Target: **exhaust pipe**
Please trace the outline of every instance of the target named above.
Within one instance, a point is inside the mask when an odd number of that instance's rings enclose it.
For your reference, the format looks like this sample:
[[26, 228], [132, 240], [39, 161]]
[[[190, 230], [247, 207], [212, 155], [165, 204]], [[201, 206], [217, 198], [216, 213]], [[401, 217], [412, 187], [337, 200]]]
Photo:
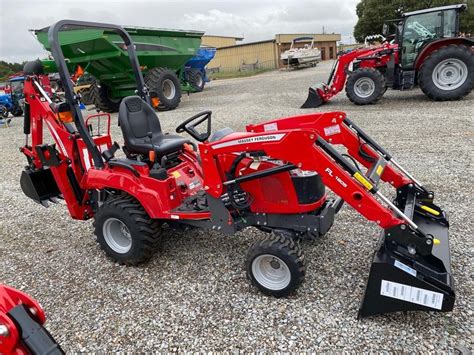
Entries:
[[320, 106], [327, 102], [322, 98], [318, 88], [314, 88], [310, 87], [309, 89], [308, 96], [306, 100], [300, 108], [315, 108]]

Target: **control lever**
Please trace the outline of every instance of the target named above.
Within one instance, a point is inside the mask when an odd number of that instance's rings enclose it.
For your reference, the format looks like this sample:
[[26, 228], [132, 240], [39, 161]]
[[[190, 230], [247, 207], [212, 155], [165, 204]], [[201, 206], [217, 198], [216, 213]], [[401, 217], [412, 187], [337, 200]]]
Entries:
[[[150, 159], [154, 164], [153, 168], [155, 168], [155, 165], [158, 163], [156, 158], [157, 154], [157, 150], [154, 144], [152, 139], [153, 137], [153, 133], [154, 132], [151, 131], [147, 132], [147, 137], [149, 138], [151, 146], [153, 147], [153, 154], [149, 157]], [[156, 167], [157, 168], [160, 166]]]
[[163, 156], [162, 159], [161, 166], [158, 161], [157, 156], [157, 148], [153, 142], [152, 138], [153, 136], [153, 132], [148, 132], [146, 136], [150, 139], [150, 143], [153, 148], [153, 151], [150, 151], [150, 155], [149, 157], [150, 159], [153, 163], [152, 167], [150, 171], [150, 177], [152, 177], [159, 180], [165, 180], [168, 176], [165, 168], [166, 156]]

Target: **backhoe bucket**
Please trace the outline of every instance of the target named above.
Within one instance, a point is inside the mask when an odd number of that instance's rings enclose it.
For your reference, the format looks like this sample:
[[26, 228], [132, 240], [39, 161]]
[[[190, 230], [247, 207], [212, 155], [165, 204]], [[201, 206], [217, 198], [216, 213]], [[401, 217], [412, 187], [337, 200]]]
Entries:
[[374, 256], [364, 297], [359, 312], [359, 317], [365, 317], [377, 314], [392, 312], [420, 310], [425, 311], [440, 311], [445, 312], [453, 309], [455, 299], [454, 282], [451, 271], [451, 267], [449, 243], [448, 224], [443, 213], [443, 222], [427, 215], [423, 215], [415, 212], [413, 220], [421, 231], [428, 235], [433, 236], [433, 247], [429, 255], [404, 255], [400, 248], [391, 246], [390, 238], [393, 231], [384, 231]]
[[48, 201], [55, 202], [62, 196], [52, 174], [51, 170], [47, 168], [35, 170], [28, 168], [21, 173], [20, 184], [22, 190], [26, 196], [47, 207]]
[[320, 95], [318, 89], [317, 89], [310, 87], [309, 89], [308, 96], [306, 100], [300, 108], [315, 108], [320, 106], [325, 103], [325, 102]]

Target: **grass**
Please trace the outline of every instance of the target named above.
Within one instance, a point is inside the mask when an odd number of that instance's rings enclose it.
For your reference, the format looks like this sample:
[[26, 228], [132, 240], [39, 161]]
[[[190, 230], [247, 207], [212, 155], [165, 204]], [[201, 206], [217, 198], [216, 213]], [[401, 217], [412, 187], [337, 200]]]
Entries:
[[220, 72], [216, 72], [208, 75], [211, 80], [224, 79], [237, 78], [254, 76], [263, 73], [275, 70], [276, 69], [261, 68], [263, 69], [259, 69], [250, 71], [236, 71]]

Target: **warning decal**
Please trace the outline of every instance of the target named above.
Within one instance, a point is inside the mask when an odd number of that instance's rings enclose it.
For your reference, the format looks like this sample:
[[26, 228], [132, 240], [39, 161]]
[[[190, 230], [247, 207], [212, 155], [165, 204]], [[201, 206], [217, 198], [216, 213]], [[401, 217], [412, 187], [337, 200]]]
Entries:
[[441, 310], [444, 296], [443, 294], [407, 285], [389, 281], [385, 280], [382, 280], [380, 294], [384, 296], [401, 300], [412, 303], [418, 304], [439, 310]]

